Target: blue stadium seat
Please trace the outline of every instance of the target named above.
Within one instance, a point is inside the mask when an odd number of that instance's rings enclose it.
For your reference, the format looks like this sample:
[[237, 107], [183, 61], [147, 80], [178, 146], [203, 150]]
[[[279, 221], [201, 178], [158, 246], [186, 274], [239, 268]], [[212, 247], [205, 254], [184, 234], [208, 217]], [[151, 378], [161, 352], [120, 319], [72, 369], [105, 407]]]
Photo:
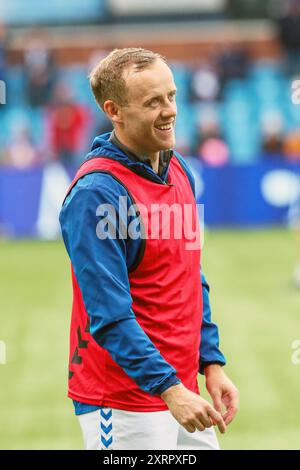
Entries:
[[14, 138], [19, 131], [24, 128], [28, 129], [33, 140], [36, 145], [40, 144], [43, 140], [45, 136], [45, 111], [42, 109], [33, 109], [26, 107], [8, 107], [3, 114], [1, 125], [2, 129], [0, 142], [5, 145]]
[[21, 67], [14, 66], [7, 69], [7, 106], [21, 106], [26, 104], [26, 97], [25, 78], [24, 73]]
[[178, 91], [177, 96], [177, 100], [178, 104], [182, 104], [183, 102], [187, 102], [189, 98], [189, 90], [190, 76], [190, 72], [188, 68], [183, 65], [178, 63], [174, 63], [170, 65], [174, 75], [174, 80], [176, 84]]
[[234, 163], [250, 163], [255, 161], [260, 145], [260, 128], [259, 123], [255, 120], [250, 121], [245, 121], [235, 122], [234, 125], [229, 123], [227, 126], [224, 126], [224, 135], [230, 149], [231, 161]]
[[81, 65], [75, 65], [60, 69], [60, 79], [64, 82], [70, 87], [74, 94], [74, 98], [78, 101], [82, 103], [89, 103], [91, 99], [91, 92], [89, 86], [88, 77], [88, 71], [86, 66], [79, 64]]
[[283, 67], [280, 61], [261, 60], [263, 61], [258, 61], [253, 63], [250, 67], [248, 71], [249, 78], [254, 80], [264, 78], [268, 78], [281, 79], [283, 76]]

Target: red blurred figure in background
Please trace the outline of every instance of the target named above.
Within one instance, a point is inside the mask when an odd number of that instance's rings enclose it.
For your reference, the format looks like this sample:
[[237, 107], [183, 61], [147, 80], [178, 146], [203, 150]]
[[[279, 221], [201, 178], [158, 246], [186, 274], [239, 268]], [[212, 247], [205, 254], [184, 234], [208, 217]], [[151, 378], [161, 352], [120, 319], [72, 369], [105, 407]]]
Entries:
[[66, 84], [59, 83], [55, 90], [53, 104], [48, 111], [48, 121], [49, 143], [53, 160], [59, 160], [65, 165], [69, 165], [77, 162], [81, 153], [84, 139], [90, 122], [90, 117], [87, 108], [73, 100], [72, 92]]

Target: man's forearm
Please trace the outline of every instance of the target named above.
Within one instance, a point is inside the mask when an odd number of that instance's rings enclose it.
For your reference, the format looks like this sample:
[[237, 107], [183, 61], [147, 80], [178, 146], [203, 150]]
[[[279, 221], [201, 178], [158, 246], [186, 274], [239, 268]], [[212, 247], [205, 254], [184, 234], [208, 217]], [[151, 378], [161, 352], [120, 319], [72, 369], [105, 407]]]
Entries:
[[96, 330], [92, 334], [97, 343], [109, 352], [113, 359], [124, 371], [129, 376], [134, 380], [141, 389], [153, 395], [159, 395], [168, 388], [181, 382], [176, 375], [176, 370], [163, 358], [158, 350], [136, 320], [134, 317], [115, 323], [104, 329]]
[[216, 324], [212, 322], [211, 316], [211, 312], [209, 294], [209, 286], [207, 282], [203, 272], [201, 271], [202, 294], [203, 296], [203, 315], [201, 331], [200, 357], [199, 370], [200, 374], [204, 374], [204, 369], [207, 365], [215, 363], [215, 364], [224, 365], [226, 364], [226, 360], [224, 356], [219, 347], [219, 335], [218, 328]]

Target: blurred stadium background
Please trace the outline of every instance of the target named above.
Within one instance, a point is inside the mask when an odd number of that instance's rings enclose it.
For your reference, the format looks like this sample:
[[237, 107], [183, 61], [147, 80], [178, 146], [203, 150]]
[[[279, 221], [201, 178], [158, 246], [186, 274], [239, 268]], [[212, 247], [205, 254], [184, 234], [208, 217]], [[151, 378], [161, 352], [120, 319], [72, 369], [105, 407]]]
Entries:
[[[293, 342], [300, 338], [299, 316], [300, 310], [299, 278], [300, 246], [299, 236], [300, 204], [300, 107], [292, 99], [292, 84], [300, 73], [300, 7], [298, 1], [272, 0], [163, 0], [62, 0], [42, 3], [37, 0], [0, 0], [0, 275], [1, 297], [0, 336], [2, 356], [0, 360], [0, 449], [82, 449], [81, 437], [70, 400], [66, 399], [68, 349], [68, 336], [71, 296], [68, 261], [59, 234], [57, 215], [67, 186], [76, 168], [90, 147], [93, 136], [110, 130], [110, 124], [96, 107], [89, 89], [87, 76], [93, 64], [115, 47], [144, 47], [163, 53], [170, 62], [178, 89], [177, 149], [186, 156], [195, 173], [198, 201], [205, 204], [205, 245], [203, 253], [203, 268], [210, 283], [213, 315], [220, 326], [222, 347], [228, 360], [227, 372], [241, 390], [241, 410], [225, 436], [219, 437], [223, 449], [300, 449], [299, 428], [300, 405], [298, 397], [300, 369], [297, 352], [292, 349]], [[203, 377], [199, 383], [204, 391]]]

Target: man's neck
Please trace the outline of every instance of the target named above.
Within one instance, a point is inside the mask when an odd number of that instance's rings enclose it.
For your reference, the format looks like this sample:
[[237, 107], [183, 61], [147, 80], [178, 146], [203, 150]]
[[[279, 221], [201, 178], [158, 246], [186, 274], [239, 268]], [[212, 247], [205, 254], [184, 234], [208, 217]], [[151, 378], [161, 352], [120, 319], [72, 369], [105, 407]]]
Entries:
[[125, 153], [129, 153], [131, 154], [139, 160], [144, 161], [148, 159], [150, 161], [152, 168], [155, 173], [158, 173], [159, 167], [159, 152], [157, 152], [153, 154], [147, 154], [135, 149], [133, 145], [126, 143], [125, 142], [122, 136], [121, 136], [114, 130], [112, 135], [112, 139], [115, 139], [117, 142], [119, 147], [125, 151]]

